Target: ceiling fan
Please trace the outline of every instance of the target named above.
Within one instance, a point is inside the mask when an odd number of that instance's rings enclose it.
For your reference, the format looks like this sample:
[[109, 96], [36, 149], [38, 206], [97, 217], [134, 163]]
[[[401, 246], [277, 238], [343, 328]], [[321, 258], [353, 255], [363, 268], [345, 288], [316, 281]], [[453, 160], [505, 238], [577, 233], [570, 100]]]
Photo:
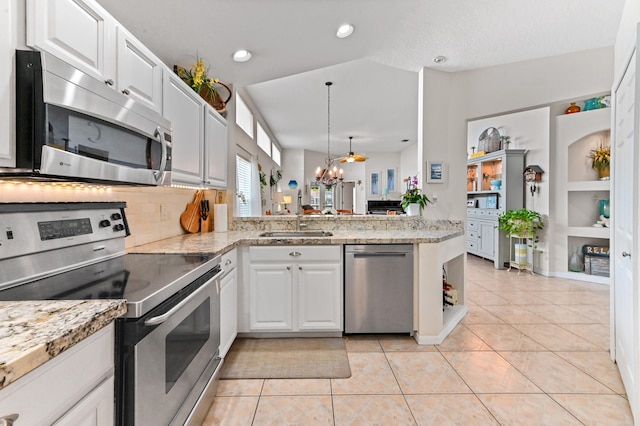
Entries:
[[347, 156], [340, 159], [340, 163], [345, 163], [362, 162], [367, 161], [368, 157], [354, 153], [351, 146], [353, 137], [350, 136], [349, 139], [350, 146], [349, 147], [349, 152]]

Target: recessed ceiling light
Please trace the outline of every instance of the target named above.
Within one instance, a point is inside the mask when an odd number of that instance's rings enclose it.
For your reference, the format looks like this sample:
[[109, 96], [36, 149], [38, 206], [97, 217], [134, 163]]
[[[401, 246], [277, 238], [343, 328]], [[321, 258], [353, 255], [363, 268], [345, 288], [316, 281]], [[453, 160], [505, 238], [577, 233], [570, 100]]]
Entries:
[[353, 33], [355, 27], [349, 24], [344, 24], [339, 27], [337, 31], [336, 36], [339, 38], [345, 38], [349, 36]]
[[437, 64], [439, 64], [443, 63], [447, 61], [447, 58], [443, 56], [437, 56], [433, 58], [433, 62]]
[[233, 55], [233, 60], [237, 62], [246, 62], [250, 60], [252, 56], [250, 52], [246, 50], [237, 50]]

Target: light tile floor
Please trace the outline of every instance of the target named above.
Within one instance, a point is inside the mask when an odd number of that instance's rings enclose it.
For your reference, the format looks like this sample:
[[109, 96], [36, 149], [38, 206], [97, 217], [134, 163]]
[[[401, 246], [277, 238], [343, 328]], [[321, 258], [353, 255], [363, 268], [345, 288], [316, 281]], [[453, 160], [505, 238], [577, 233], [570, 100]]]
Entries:
[[362, 336], [345, 338], [353, 376], [348, 379], [316, 380], [221, 380], [217, 397], [206, 418], [204, 425], [551, 425], [632, 425], [633, 421], [618, 370], [609, 357], [609, 287], [595, 284], [493, 269], [492, 263], [469, 255], [467, 266], [466, 302], [470, 312], [441, 345], [418, 346], [409, 336]]

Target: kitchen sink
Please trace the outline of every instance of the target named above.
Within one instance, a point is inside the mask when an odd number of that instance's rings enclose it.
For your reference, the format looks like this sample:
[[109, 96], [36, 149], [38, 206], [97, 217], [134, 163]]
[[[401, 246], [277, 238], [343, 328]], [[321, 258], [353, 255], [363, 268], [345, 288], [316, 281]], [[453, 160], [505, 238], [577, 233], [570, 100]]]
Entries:
[[328, 237], [333, 236], [333, 232], [323, 231], [270, 231], [268, 232], [264, 232], [258, 235], [261, 237], [286, 238], [293, 238], [316, 237]]

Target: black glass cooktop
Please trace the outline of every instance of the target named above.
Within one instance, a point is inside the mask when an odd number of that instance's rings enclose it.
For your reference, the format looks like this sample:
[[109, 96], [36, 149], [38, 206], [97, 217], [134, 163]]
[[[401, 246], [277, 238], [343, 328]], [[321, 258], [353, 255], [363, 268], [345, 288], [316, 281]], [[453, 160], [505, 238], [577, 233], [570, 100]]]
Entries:
[[0, 301], [50, 300], [124, 299], [126, 299], [129, 306], [142, 303], [153, 298], [162, 300], [184, 287], [217, 265], [217, 262], [212, 262], [215, 255], [143, 254], [127, 254], [122, 256], [13, 287], [0, 291]]

